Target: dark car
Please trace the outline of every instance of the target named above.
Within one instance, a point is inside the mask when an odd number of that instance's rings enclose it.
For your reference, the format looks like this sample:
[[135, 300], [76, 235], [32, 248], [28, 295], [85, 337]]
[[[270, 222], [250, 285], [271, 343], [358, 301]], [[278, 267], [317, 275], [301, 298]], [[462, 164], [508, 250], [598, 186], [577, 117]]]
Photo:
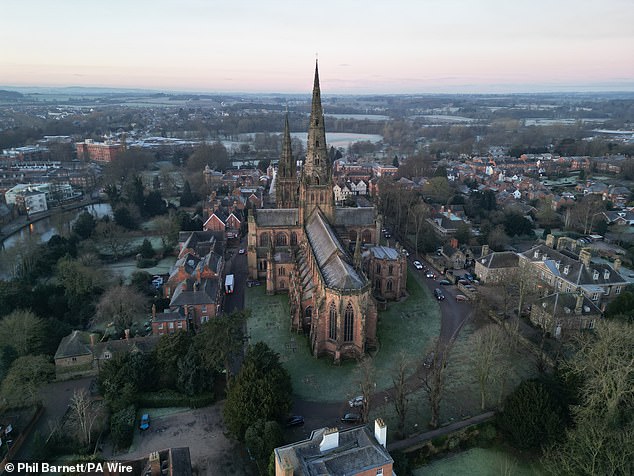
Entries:
[[250, 287], [259, 286], [261, 285], [260, 281], [256, 280], [248, 280], [247, 282], [247, 286]]
[[299, 415], [294, 415], [289, 417], [286, 421], [286, 427], [290, 427], [303, 425], [304, 423], [304, 417]]
[[449, 285], [453, 284], [448, 280], [444, 279], [437, 282], [439, 283], [437, 284], [442, 285]]
[[347, 423], [357, 423], [361, 421], [361, 415], [357, 413], [346, 413], [341, 419], [342, 422]]
[[445, 297], [442, 291], [438, 288], [437, 287], [434, 291], [434, 296], [435, 296], [437, 300], [444, 300], [445, 298]]

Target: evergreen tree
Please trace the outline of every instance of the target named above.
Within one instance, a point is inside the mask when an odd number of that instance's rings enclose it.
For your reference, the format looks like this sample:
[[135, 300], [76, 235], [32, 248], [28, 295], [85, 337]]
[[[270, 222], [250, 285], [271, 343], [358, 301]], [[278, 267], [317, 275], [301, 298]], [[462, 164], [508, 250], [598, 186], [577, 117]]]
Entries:
[[184, 207], [188, 207], [193, 205], [196, 203], [196, 199], [193, 194], [190, 186], [189, 181], [185, 181], [182, 192], [180, 196], [180, 205]]

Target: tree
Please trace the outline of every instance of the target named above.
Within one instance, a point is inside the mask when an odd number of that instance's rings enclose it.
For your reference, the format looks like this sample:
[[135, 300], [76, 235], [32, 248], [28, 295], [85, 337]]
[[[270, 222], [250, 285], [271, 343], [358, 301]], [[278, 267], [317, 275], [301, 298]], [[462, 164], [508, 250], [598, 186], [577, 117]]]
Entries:
[[114, 322], [115, 327], [119, 333], [131, 327], [135, 319], [142, 316], [147, 309], [147, 300], [143, 295], [131, 287], [123, 285], [115, 285], [107, 290], [102, 296], [97, 305], [96, 314], [97, 319], [103, 322]]
[[54, 366], [49, 361], [47, 357], [42, 355], [27, 355], [16, 359], [11, 366], [7, 375], [3, 382], [0, 391], [0, 396], [3, 403], [9, 407], [18, 407], [32, 404], [38, 401], [39, 388], [54, 377]]
[[532, 234], [533, 230], [533, 226], [531, 222], [526, 218], [516, 213], [510, 213], [506, 215], [504, 223], [505, 232], [511, 237], [516, 236], [528, 235]]
[[510, 238], [506, 233], [503, 226], [498, 225], [488, 233], [487, 242], [491, 249], [495, 251], [503, 251], [510, 242]]
[[146, 238], [145, 238], [140, 248], [139, 247], [139, 252], [142, 258], [146, 259], [150, 259], [154, 257], [155, 253], [155, 252], [150, 241]]
[[291, 407], [292, 386], [290, 376], [279, 361], [279, 355], [273, 351], [263, 342], [259, 342], [248, 350], [241, 369], [228, 391], [224, 411], [225, 422], [230, 433], [240, 441], [244, 441], [246, 429], [258, 420], [279, 420], [287, 415]]
[[499, 426], [507, 435], [515, 447], [523, 449], [537, 448], [554, 441], [561, 437], [565, 427], [564, 410], [553, 397], [545, 385], [536, 380], [528, 380], [521, 383], [518, 388], [505, 399], [502, 412], [498, 416], [497, 421]]
[[506, 339], [500, 327], [493, 325], [487, 325], [474, 333], [472, 337], [474, 344], [474, 351], [471, 355], [473, 370], [479, 384], [481, 410], [486, 409], [487, 396], [489, 388], [494, 382], [505, 374], [501, 365], [504, 359], [502, 348], [505, 344]]
[[464, 222], [460, 222], [457, 227], [454, 237], [458, 240], [459, 243], [464, 244], [469, 244], [470, 239], [471, 235], [470, 225]]
[[618, 319], [622, 321], [631, 323], [634, 319], [634, 286], [628, 286], [619, 296], [609, 303], [605, 311], [605, 317], [611, 319]]
[[361, 407], [361, 417], [363, 422], [367, 422], [370, 410], [370, 404], [373, 391], [376, 386], [375, 368], [371, 357], [365, 356], [359, 360], [357, 371], [357, 382], [363, 398], [363, 403]]
[[398, 357], [396, 362], [391, 372], [392, 378], [394, 398], [393, 399], [394, 408], [398, 418], [397, 428], [400, 436], [404, 438], [405, 421], [409, 405], [409, 401], [407, 397], [407, 378], [411, 372], [412, 368], [412, 363], [404, 352], [401, 352]]
[[186, 332], [174, 332], [176, 333], [161, 336], [157, 345], [154, 351], [154, 356], [157, 366], [161, 371], [159, 377], [161, 387], [166, 387], [177, 388], [179, 376], [179, 362], [183, 357], [187, 355], [193, 342], [192, 336]]
[[189, 181], [186, 180], [184, 184], [183, 189], [180, 196], [180, 206], [185, 207], [189, 207], [196, 204], [197, 201], [192, 192]]
[[134, 217], [129, 207], [124, 205], [121, 205], [114, 209], [114, 222], [119, 226], [128, 230], [132, 230], [137, 228], [137, 222]]
[[226, 148], [224, 146], [221, 142], [216, 142], [211, 145], [204, 144], [197, 148], [187, 160], [186, 166], [189, 173], [201, 174], [205, 166], [208, 165], [213, 169], [222, 171], [229, 167], [229, 160]]
[[83, 239], [89, 238], [93, 233], [96, 227], [96, 222], [92, 214], [86, 211], [79, 214], [73, 226], [73, 232], [79, 236]]
[[252, 425], [248, 427], [245, 433], [245, 445], [251, 457], [255, 459], [260, 474], [266, 474], [265, 469], [269, 460], [270, 456], [275, 448], [283, 445], [284, 441], [282, 430], [279, 424], [273, 421], [256, 420]]
[[395, 155], [393, 159], [392, 164], [393, 166], [398, 168], [399, 166], [399, 160], [397, 155]]
[[434, 429], [439, 426], [440, 408], [444, 392], [445, 382], [445, 372], [449, 357], [455, 341], [456, 333], [447, 342], [443, 342], [439, 339], [437, 339], [432, 351], [427, 354], [427, 359], [424, 364], [427, 369], [423, 379], [423, 389], [427, 394], [431, 414], [430, 419], [429, 426]]
[[101, 244], [105, 246], [107, 250], [111, 253], [114, 259], [117, 260], [130, 249], [130, 240], [125, 229], [111, 221], [102, 221], [97, 225], [96, 234]]
[[196, 395], [211, 389], [213, 385], [213, 373], [206, 369], [202, 364], [202, 359], [199, 353], [195, 350], [194, 346], [190, 346], [186, 354], [180, 357], [178, 361], [177, 387], [179, 391], [191, 396]]
[[248, 310], [246, 311], [239, 311], [227, 316], [219, 316], [203, 324], [201, 331], [195, 336], [195, 344], [202, 359], [203, 364], [208, 370], [218, 372], [224, 371], [226, 374], [227, 382], [230, 383], [232, 365], [233, 361], [241, 356], [244, 350], [244, 339], [246, 324], [246, 320], [250, 314]]
[[18, 356], [24, 356], [28, 354], [36, 354], [40, 352], [44, 343], [45, 337], [44, 333], [45, 329], [44, 321], [30, 311], [20, 310], [16, 310], [11, 313], [0, 320], [0, 346], [8, 346], [14, 349]]
[[93, 430], [103, 416], [103, 405], [100, 401], [92, 399], [87, 391], [83, 388], [75, 390], [70, 402], [70, 408], [69, 419], [72, 427], [74, 428], [77, 440], [82, 447], [88, 446], [92, 443]]
[[154, 190], [147, 194], [144, 200], [143, 209], [143, 214], [148, 217], [152, 217], [165, 214], [167, 210], [166, 204], [161, 195], [160, 191]]

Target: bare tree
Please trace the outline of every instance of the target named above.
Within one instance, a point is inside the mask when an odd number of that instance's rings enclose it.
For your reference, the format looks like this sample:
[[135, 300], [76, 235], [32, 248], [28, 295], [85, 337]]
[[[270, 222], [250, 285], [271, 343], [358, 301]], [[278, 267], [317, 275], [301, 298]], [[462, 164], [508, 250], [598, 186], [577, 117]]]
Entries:
[[90, 445], [92, 441], [93, 429], [98, 421], [103, 415], [103, 405], [101, 402], [91, 399], [87, 391], [83, 388], [74, 391], [70, 404], [70, 419], [76, 433], [76, 437], [81, 445]]
[[413, 214], [415, 233], [415, 251], [418, 255], [419, 235], [426, 221], [429, 216], [429, 206], [421, 200], [413, 206]]
[[361, 415], [363, 423], [367, 421], [370, 410], [370, 400], [376, 385], [375, 374], [375, 368], [371, 357], [365, 356], [359, 360], [358, 369], [358, 382], [363, 398], [363, 404], [361, 408]]
[[412, 363], [405, 353], [401, 352], [398, 357], [396, 362], [392, 370], [392, 378], [394, 393], [394, 397], [393, 401], [395, 410], [398, 417], [398, 423], [397, 427], [400, 434], [404, 437], [404, 431], [406, 415], [408, 410], [409, 402], [407, 395], [407, 378], [412, 368]]
[[123, 285], [115, 285], [106, 291], [102, 296], [97, 306], [97, 318], [102, 321], [107, 322], [113, 321], [118, 331], [130, 328], [135, 318], [143, 314], [146, 309], [147, 303], [146, 298], [140, 293], [131, 287]]
[[118, 260], [120, 256], [128, 251], [130, 247], [130, 240], [125, 229], [111, 221], [106, 222], [101, 222], [97, 224], [95, 236], [97, 236], [99, 240], [112, 254], [115, 260]]
[[436, 342], [432, 351], [428, 354], [424, 366], [428, 368], [423, 378], [423, 388], [427, 395], [431, 413], [429, 425], [432, 429], [439, 427], [440, 407], [444, 393], [445, 381], [445, 372], [450, 353], [454, 345], [456, 333], [452, 338], [445, 342], [439, 339]]
[[487, 402], [487, 396], [489, 388], [500, 376], [498, 369], [498, 364], [503, 361], [503, 354], [502, 350], [505, 344], [506, 338], [501, 328], [494, 325], [487, 325], [474, 333], [472, 337], [475, 345], [475, 350], [471, 357], [474, 373], [478, 382], [480, 393], [481, 410], [484, 410]]

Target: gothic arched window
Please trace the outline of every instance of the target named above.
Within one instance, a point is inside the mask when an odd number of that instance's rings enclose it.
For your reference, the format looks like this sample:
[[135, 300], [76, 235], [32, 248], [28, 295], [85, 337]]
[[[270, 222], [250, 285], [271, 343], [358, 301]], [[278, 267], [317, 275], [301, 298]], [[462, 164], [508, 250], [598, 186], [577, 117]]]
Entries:
[[364, 230], [362, 233], [362, 243], [367, 243], [371, 242], [371, 232], [368, 230]]
[[263, 233], [265, 234], [260, 235], [260, 246], [268, 246], [269, 242], [269, 237], [267, 233]]
[[393, 284], [391, 280], [388, 280], [386, 284], [386, 290], [388, 291], [392, 291], [393, 287]]
[[279, 233], [276, 237], [276, 245], [281, 246], [286, 246], [287, 244], [287, 238], [286, 234], [282, 233]]
[[329, 339], [336, 340], [337, 336], [336, 312], [336, 310], [334, 302], [332, 302], [330, 306], [329, 317], [329, 333], [328, 335]]
[[290, 240], [290, 244], [294, 246], [295, 245], [297, 245], [297, 235], [295, 232], [291, 232]]
[[344, 317], [344, 341], [349, 342], [354, 340], [354, 312], [351, 303], [349, 303], [345, 310]]

